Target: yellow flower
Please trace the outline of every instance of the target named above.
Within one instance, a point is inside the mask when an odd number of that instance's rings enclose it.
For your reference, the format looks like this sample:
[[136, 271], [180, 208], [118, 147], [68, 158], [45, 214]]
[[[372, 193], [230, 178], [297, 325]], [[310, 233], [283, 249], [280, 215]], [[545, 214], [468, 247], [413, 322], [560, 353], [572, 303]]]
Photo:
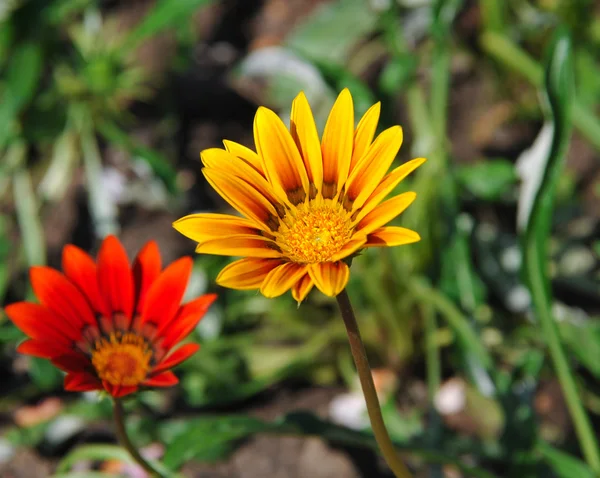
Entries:
[[350, 92], [344, 88], [333, 106], [320, 141], [310, 107], [304, 94], [300, 93], [292, 104], [290, 132], [273, 111], [260, 106], [255, 116], [254, 133], [257, 152], [231, 141], [224, 141], [225, 149], [213, 148], [201, 152], [204, 175], [213, 188], [243, 216], [207, 213], [188, 215], [175, 222], [173, 227], [199, 244], [195, 252], [243, 257], [224, 268], [216, 279], [219, 285], [236, 289], [258, 289], [267, 297], [279, 296], [291, 288], [293, 297], [300, 303], [315, 284], [327, 296], [335, 296], [343, 290], [349, 278], [349, 266], [344, 260], [366, 247], [396, 246], [415, 242], [421, 239], [417, 233], [405, 228], [385, 225], [405, 210], [417, 196], [414, 192], [407, 192], [382, 202], [401, 180], [426, 160], [422, 158], [411, 160], [387, 173], [402, 143], [402, 128], [394, 126], [384, 131], [373, 141], [380, 113], [380, 103], [373, 105], [364, 115], [355, 130], [353, 103]]

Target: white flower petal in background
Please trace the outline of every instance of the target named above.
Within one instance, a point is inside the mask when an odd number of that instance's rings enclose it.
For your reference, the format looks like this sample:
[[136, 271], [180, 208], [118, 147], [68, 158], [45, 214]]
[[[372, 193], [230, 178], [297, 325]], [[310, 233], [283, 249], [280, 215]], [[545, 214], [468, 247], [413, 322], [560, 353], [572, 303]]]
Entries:
[[363, 430], [369, 428], [369, 420], [365, 400], [361, 392], [351, 392], [336, 396], [331, 402], [329, 406], [329, 418], [335, 423], [354, 430]]
[[550, 151], [554, 128], [551, 122], [546, 122], [540, 131], [533, 144], [530, 148], [522, 152], [517, 160], [516, 165], [517, 173], [521, 180], [521, 185], [519, 193], [517, 209], [517, 230], [524, 231], [527, 227], [535, 198], [541, 184], [546, 167]]

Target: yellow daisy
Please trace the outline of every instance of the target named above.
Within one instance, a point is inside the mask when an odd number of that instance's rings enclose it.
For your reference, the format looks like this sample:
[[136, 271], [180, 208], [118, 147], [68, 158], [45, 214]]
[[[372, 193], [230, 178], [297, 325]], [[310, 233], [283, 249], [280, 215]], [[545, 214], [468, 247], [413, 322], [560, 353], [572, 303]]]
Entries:
[[260, 106], [255, 116], [254, 135], [257, 153], [232, 141], [224, 141], [225, 149], [215, 148], [202, 151], [203, 173], [210, 185], [243, 217], [223, 214], [204, 213], [185, 216], [174, 223], [175, 229], [198, 243], [196, 253], [244, 257], [223, 268], [217, 278], [218, 285], [235, 289], [258, 289], [267, 297], [276, 297], [291, 289], [293, 297], [300, 303], [314, 286], [329, 296], [336, 296], [343, 290], [349, 280], [349, 265], [344, 261], [365, 247], [398, 246], [420, 240], [418, 233], [405, 228], [386, 225], [408, 207], [416, 197], [415, 192], [407, 192], [383, 201], [402, 179], [424, 162], [423, 158], [413, 159], [387, 173], [403, 141], [402, 129], [396, 125], [374, 137], [380, 113], [380, 103], [373, 105], [355, 127], [352, 96], [345, 88], [333, 105], [320, 142], [312, 113], [305, 95], [301, 93], [293, 100], [290, 131], [272, 110]]

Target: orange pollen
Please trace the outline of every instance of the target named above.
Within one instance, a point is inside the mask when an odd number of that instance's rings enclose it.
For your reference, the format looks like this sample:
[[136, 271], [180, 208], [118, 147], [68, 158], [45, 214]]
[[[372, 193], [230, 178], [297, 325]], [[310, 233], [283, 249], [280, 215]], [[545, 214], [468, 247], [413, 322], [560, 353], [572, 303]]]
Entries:
[[102, 337], [95, 342], [91, 360], [100, 379], [108, 382], [113, 385], [128, 386], [136, 386], [145, 380], [150, 367], [150, 362], [152, 355], [152, 351], [145, 339], [134, 333], [123, 333], [119, 331], [111, 333], [108, 337]]
[[275, 239], [283, 254], [288, 257], [291, 261], [302, 264], [309, 264], [327, 262], [351, 239], [353, 230], [351, 226], [350, 219], [346, 211], [337, 204], [330, 201], [326, 201], [317, 205], [313, 202], [301, 205], [285, 217], [279, 229], [275, 235]]

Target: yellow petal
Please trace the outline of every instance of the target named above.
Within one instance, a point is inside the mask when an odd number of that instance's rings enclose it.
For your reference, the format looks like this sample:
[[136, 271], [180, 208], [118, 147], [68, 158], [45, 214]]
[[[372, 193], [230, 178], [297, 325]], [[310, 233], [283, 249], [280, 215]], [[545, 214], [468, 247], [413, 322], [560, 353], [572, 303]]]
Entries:
[[[314, 185], [314, 192], [320, 192], [323, 179], [323, 163], [320, 143], [313, 115], [309, 104], [303, 91], [294, 100], [292, 104], [290, 123], [290, 132], [301, 154], [308, 176], [310, 183]], [[310, 196], [314, 197], [311, 193]]]
[[311, 278], [319, 290], [326, 295], [334, 297], [338, 295], [345, 287], [349, 279], [350, 270], [348, 266], [345, 262], [341, 261], [336, 263], [331, 262], [315, 264], [311, 264], [309, 267], [309, 273]]
[[394, 126], [381, 133], [352, 171], [346, 185], [346, 195], [351, 202], [353, 208], [360, 208], [380, 183], [384, 177], [397, 154], [402, 142], [403, 137], [402, 130], [399, 126]]
[[203, 173], [207, 180], [216, 191], [233, 207], [246, 217], [253, 220], [266, 229], [276, 230], [278, 226], [277, 212], [272, 204], [252, 186], [243, 180], [218, 169], [204, 168]]
[[361, 220], [356, 227], [356, 231], [362, 234], [369, 234], [383, 226], [392, 220], [400, 214], [413, 202], [416, 197], [416, 193], [412, 192], [406, 192], [390, 199], [381, 204], [374, 209]]
[[354, 144], [350, 168], [351, 172], [354, 168], [354, 167], [366, 152], [371, 144], [376, 131], [379, 118], [380, 115], [381, 103], [379, 102], [369, 108], [360, 120], [354, 135]]
[[383, 227], [369, 234], [367, 242], [364, 247], [390, 247], [408, 244], [420, 241], [420, 237], [418, 233], [406, 228], [391, 226]]
[[324, 131], [321, 145], [323, 162], [323, 196], [327, 199], [334, 198], [347, 179], [352, 155], [354, 132], [354, 114], [352, 97], [348, 89], [344, 89], [338, 97], [329, 115]]
[[230, 256], [265, 258], [277, 258], [281, 257], [281, 253], [274, 242], [260, 236], [247, 235], [249, 236], [236, 236], [225, 238], [212, 239], [199, 244], [196, 248], [196, 253]]
[[202, 242], [220, 237], [226, 237], [236, 235], [249, 235], [256, 234], [260, 231], [253, 222], [243, 218], [224, 214], [203, 213], [188, 215], [174, 222], [173, 227], [179, 232], [185, 236], [197, 242]]
[[307, 272], [301, 279], [296, 282], [292, 288], [292, 295], [295, 300], [300, 304], [306, 297], [313, 287], [314, 283], [310, 277], [310, 276]]
[[368, 238], [364, 235], [356, 235], [342, 247], [342, 249], [332, 256], [330, 260], [334, 262], [341, 260], [351, 255], [364, 246]]
[[360, 211], [356, 218], [357, 221], [359, 221], [377, 206], [402, 180], [409, 174], [426, 161], [426, 158], [416, 158], [396, 168], [385, 177], [367, 200]]
[[280, 296], [287, 291], [300, 279], [305, 275], [307, 266], [290, 262], [287, 262], [273, 269], [265, 278], [261, 286], [260, 291], [265, 297], [271, 298]]
[[254, 124], [254, 135], [258, 153], [264, 160], [266, 176], [279, 196], [288, 198], [291, 204], [296, 205], [304, 201], [307, 195], [309, 187], [307, 174], [304, 164], [297, 147], [287, 129], [279, 117], [272, 111], [261, 106], [256, 113]]
[[252, 257], [248, 257], [236, 261], [223, 268], [217, 277], [216, 282], [221, 286], [240, 290], [259, 289], [267, 274], [276, 267], [281, 264], [281, 260], [275, 259], [261, 259]]
[[223, 143], [227, 151], [236, 156], [242, 159], [246, 162], [262, 175], [265, 176], [263, 163], [261, 159], [257, 153], [246, 147], [242, 145], [232, 141], [224, 140]]
[[277, 197], [272, 187], [262, 174], [244, 160], [220, 148], [211, 148], [201, 152], [202, 161], [207, 168], [220, 170], [228, 176], [236, 176], [252, 186], [272, 204], [276, 207], [280, 203], [285, 200], [285, 196], [281, 197]]

